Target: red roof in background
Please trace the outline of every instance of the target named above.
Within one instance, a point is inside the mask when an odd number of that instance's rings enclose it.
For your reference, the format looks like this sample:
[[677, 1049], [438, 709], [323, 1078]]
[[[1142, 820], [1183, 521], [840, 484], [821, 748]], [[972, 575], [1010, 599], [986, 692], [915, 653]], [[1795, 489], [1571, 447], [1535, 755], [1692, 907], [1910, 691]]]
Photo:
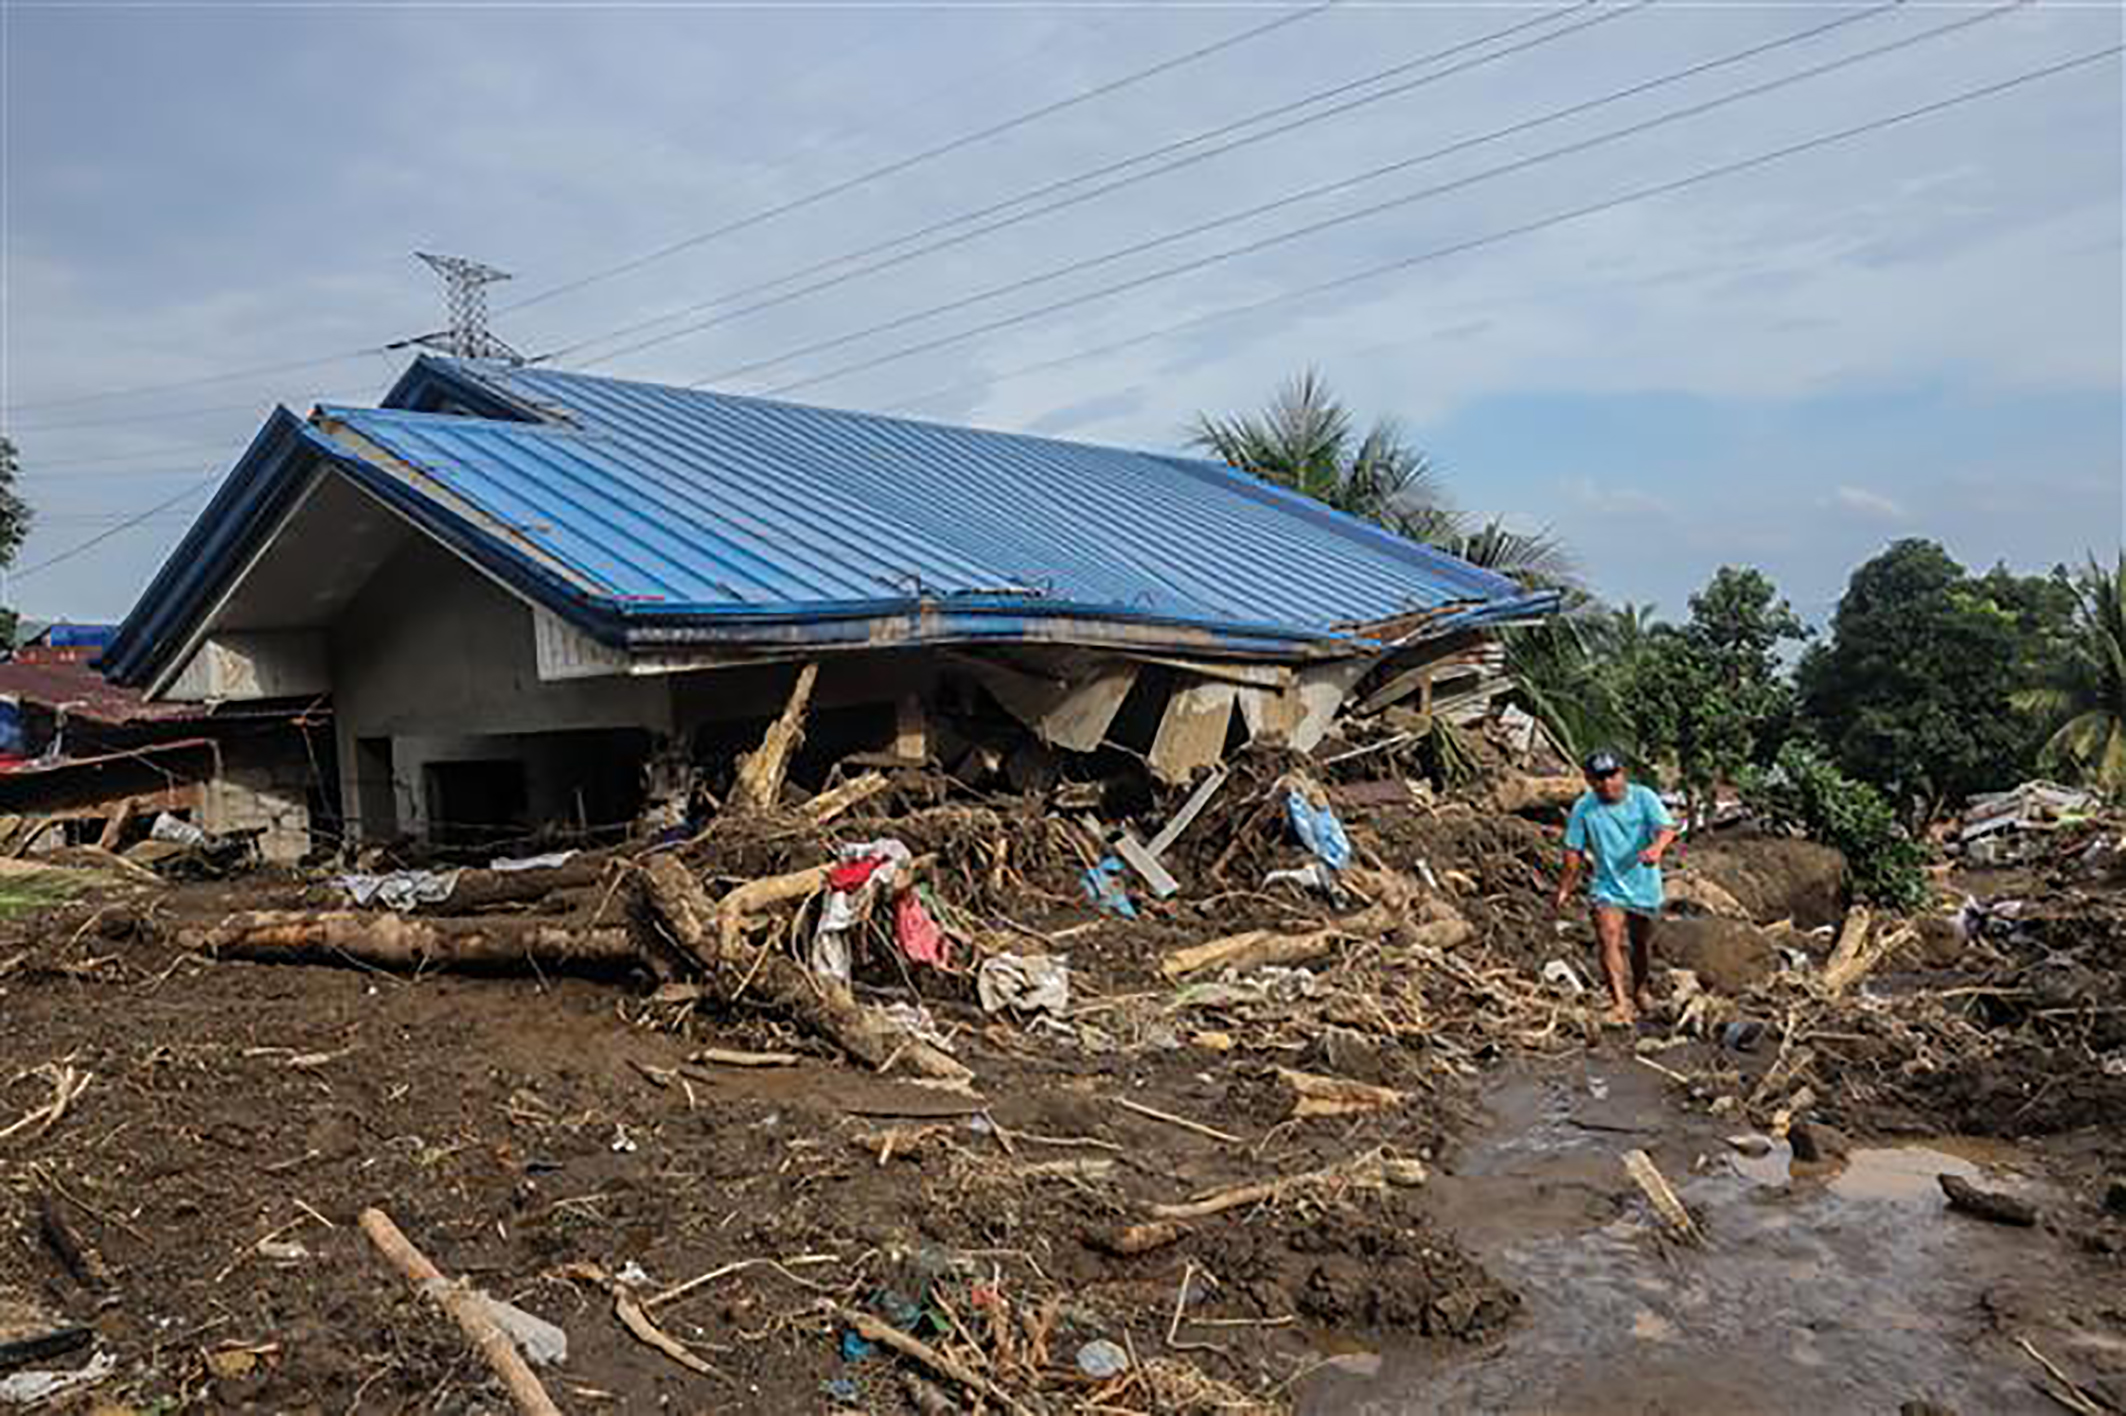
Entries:
[[25, 647], [9, 662], [0, 663], [0, 694], [51, 708], [64, 707], [70, 718], [87, 719], [113, 726], [206, 717], [209, 711], [205, 705], [146, 701], [138, 692], [113, 685], [88, 664], [102, 651], [93, 647], [75, 648]]

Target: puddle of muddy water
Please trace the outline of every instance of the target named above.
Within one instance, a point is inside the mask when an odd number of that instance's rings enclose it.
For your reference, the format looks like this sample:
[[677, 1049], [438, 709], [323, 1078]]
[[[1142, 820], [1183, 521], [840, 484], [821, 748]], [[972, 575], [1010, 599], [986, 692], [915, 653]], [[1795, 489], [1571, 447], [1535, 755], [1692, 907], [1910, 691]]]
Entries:
[[[1524, 1298], [1524, 1318], [1494, 1347], [1475, 1355], [1388, 1346], [1363, 1363], [1347, 1351], [1309, 1387], [1301, 1409], [1320, 1413], [1519, 1412], [1894, 1412], [1903, 1400], [1924, 1396], [1964, 1412], [2050, 1411], [2014, 1361], [1976, 1346], [1979, 1295], [1991, 1284], [2044, 1262], [2028, 1231], [2006, 1231], [1945, 1213], [1936, 1177], [1947, 1172], [2009, 1190], [2027, 1187], [1996, 1167], [2010, 1156], [1949, 1143], [1857, 1150], [1842, 1168], [1793, 1166], [1783, 1145], [1756, 1159], [1732, 1152], [1703, 1119], [1677, 1115], [1642, 1068], [1591, 1062], [1585, 1070], [1508, 1081], [1490, 1099], [1497, 1123], [1437, 1185], [1442, 1217], [1467, 1248]], [[1710, 1241], [1700, 1252], [1664, 1248], [1622, 1172], [1619, 1156], [1635, 1146], [1652, 1150], [1681, 1196], [1703, 1219]]]

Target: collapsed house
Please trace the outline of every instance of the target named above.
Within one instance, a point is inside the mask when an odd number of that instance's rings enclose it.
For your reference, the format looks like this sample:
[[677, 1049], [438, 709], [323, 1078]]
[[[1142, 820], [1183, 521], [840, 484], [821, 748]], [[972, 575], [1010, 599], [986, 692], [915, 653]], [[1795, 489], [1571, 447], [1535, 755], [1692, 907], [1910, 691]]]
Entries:
[[377, 407], [275, 412], [125, 622], [102, 663], [112, 679], [159, 705], [330, 698], [337, 737], [338, 801], [357, 838], [493, 839], [549, 824], [616, 828], [726, 790], [730, 764], [798, 690], [809, 702], [795, 778], [818, 786], [837, 762], [940, 763], [966, 779], [1043, 786], [1075, 757], [1120, 756], [1178, 784], [1251, 739], [1312, 748], [1340, 711], [1479, 717], [1502, 686], [1495, 629], [1548, 612], [1554, 598], [1212, 462], [519, 366], [422, 357]]
[[108, 636], [54, 629], [24, 645], [0, 667], [0, 846], [12, 854], [66, 844], [124, 845], [149, 831], [156, 817], [168, 816], [218, 837], [248, 837], [265, 860], [285, 863], [299, 860], [314, 847], [313, 830], [328, 826], [336, 796], [330, 716], [319, 704], [265, 698], [221, 703], [149, 702], [138, 691], [112, 684], [91, 665]]

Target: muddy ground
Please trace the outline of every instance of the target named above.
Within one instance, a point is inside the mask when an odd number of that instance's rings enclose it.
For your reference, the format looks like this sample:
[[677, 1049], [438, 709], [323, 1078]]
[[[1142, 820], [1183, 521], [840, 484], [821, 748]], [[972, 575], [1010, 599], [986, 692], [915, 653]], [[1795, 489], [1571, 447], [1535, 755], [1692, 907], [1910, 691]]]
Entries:
[[[1581, 1002], [1535, 981], [1550, 959], [1589, 964], [1584, 925], [1549, 916], [1547, 830], [1465, 808], [1347, 807], [1363, 857], [1435, 875], [1479, 934], [1450, 955], [1362, 939], [1295, 976], [1182, 990], [1156, 973], [1164, 951], [1237, 928], [1307, 926], [1319, 903], [1257, 890], [1210, 892], [1133, 922], [1096, 918], [1046, 874], [1026, 869], [1015, 928], [1045, 935], [1074, 965], [1074, 1015], [1057, 1030], [983, 1016], [962, 982], [917, 982], [977, 1082], [980, 1100], [857, 1071], [769, 1018], [655, 1000], [647, 974], [462, 976], [202, 959], [173, 943], [185, 925], [301, 893], [274, 882], [120, 891], [12, 922], [0, 962], [6, 1057], [0, 1128], [48, 1103], [59, 1066], [94, 1075], [60, 1121], [0, 1138], [10, 1222], [0, 1284], [51, 1315], [90, 1325], [116, 1369], [73, 1409], [442, 1412], [504, 1409], [498, 1389], [458, 1332], [370, 1250], [354, 1220], [379, 1205], [444, 1269], [567, 1329], [570, 1355], [544, 1378], [564, 1410], [756, 1412], [961, 1409], [909, 1364], [850, 1343], [830, 1304], [880, 1315], [971, 1361], [1018, 1398], [1051, 1410], [1786, 1410], [1791, 1372], [1844, 1363], [1831, 1409], [1882, 1409], [1930, 1395], [1955, 1410], [2044, 1408], [2023, 1336], [2081, 1385], [2081, 1400], [2126, 1406], [2126, 1230], [2103, 1208], [2106, 1178], [2126, 1171], [2126, 1097], [2121, 897], [2113, 886], [1999, 882], [2049, 891], [2041, 920], [1900, 958], [1855, 1002], [1820, 1008], [1754, 933], [1713, 961], [1679, 932], [1676, 954], [1718, 973], [1733, 1017], [1765, 1025], [1749, 1052], [1649, 1025], [1642, 1037], [1601, 1031]], [[1860, 1146], [1996, 1138], [1976, 1176], [2039, 1195], [2043, 1224], [1944, 1250], [1938, 1265], [1976, 1279], [1927, 1291], [1923, 1342], [1872, 1309], [1897, 1251], [1861, 1245], [1884, 1221], [1810, 1206], [1835, 1174], [1736, 1177], [1726, 1136], [1757, 1131], [1804, 1085], [1811, 1117]], [[1729, 892], [1820, 962], [1836, 898], [1787, 842], [1706, 846], [1686, 872], [1730, 854]], [[1188, 1222], [1174, 1241], [1133, 1256], [1110, 1252], [1121, 1229], [1205, 1192], [1380, 1156], [1429, 1165], [1427, 1186], [1348, 1177]], [[1825, 1337], [1811, 1350], [1706, 1317], [1705, 1295], [1810, 1289], [1835, 1300], [1793, 1309]], [[1642, 1145], [1707, 1219], [1709, 1254], [1668, 1247], [1616, 1158]], [[1399, 1106], [1296, 1122], [1280, 1066], [1395, 1088]], [[564, 1271], [582, 1263], [630, 1276], [655, 1322], [711, 1370], [691, 1371], [628, 1335], [604, 1290]], [[1893, 1220], [1931, 1244], [1977, 1225], [1906, 1196]], [[689, 1061], [703, 1047], [797, 1050], [799, 1066], [749, 1070]], [[1780, 1203], [1790, 1233], [1828, 1232], [1801, 1262], [1744, 1217]], [[1710, 1343], [1746, 1354], [1748, 1383], [1693, 1387]], [[1079, 1350], [1098, 1339], [1122, 1346], [1133, 1371], [1101, 1380], [1078, 1371]], [[948, 859], [941, 886], [990, 919], [997, 902]], [[802, 857], [803, 841], [726, 863], [734, 879]], [[1580, 1338], [1561, 1339], [1560, 1294], [1592, 1293]], [[1930, 1388], [1918, 1367], [1938, 1349], [1973, 1360]], [[1683, 1293], [1644, 1323], [1616, 1294]], [[870, 970], [875, 999], [906, 994], [893, 973]], [[1291, 848], [1248, 846], [1241, 873]], [[1589, 1113], [1589, 1077], [1613, 1103]]]

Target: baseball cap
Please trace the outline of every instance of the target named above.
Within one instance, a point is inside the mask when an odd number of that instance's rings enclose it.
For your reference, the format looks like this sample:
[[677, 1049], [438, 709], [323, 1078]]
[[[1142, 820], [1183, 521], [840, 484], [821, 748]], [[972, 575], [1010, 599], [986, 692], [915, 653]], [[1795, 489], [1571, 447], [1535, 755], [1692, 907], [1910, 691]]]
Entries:
[[1606, 749], [1591, 752], [1583, 761], [1583, 769], [1588, 776], [1598, 778], [1607, 777], [1622, 770], [1623, 764], [1615, 753]]

